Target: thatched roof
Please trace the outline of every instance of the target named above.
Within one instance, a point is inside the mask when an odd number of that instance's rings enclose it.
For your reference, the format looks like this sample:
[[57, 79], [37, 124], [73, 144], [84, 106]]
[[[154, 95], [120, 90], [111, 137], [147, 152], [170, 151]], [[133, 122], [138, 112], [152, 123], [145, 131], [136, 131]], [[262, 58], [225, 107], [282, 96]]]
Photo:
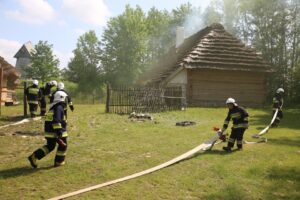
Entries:
[[19, 70], [18, 70], [13, 66], [7, 62], [4, 58], [0, 56], [0, 62], [1, 66], [3, 69], [3, 77], [7, 79], [11, 79], [9, 80], [16, 85], [19, 84], [19, 80], [21, 76], [21, 74]]
[[246, 71], [262, 72], [264, 73], [273, 71], [270, 65], [263, 60], [262, 56], [255, 51], [255, 50], [245, 46], [241, 41], [226, 31], [221, 24], [212, 24], [186, 39], [184, 41], [178, 48], [172, 47], [169, 51], [152, 69], [152, 71], [145, 76], [150, 77], [150, 82], [161, 82], [176, 70], [180, 68], [195, 69], [210, 69], [223, 70]]

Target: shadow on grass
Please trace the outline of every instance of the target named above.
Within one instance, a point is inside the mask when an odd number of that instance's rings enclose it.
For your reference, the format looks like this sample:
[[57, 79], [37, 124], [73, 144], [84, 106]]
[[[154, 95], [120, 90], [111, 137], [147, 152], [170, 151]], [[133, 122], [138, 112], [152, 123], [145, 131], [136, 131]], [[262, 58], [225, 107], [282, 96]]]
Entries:
[[[280, 123], [279, 127], [284, 128], [296, 129], [300, 129], [300, 123], [298, 122], [300, 117], [300, 109], [289, 109], [287, 110], [283, 110], [283, 116], [284, 116]], [[265, 114], [263, 114], [252, 116], [250, 123], [250, 127], [251, 125], [260, 126], [256, 129], [259, 130], [260, 130], [264, 128], [271, 122], [272, 118], [272, 112], [270, 111], [265, 111]]]
[[300, 145], [300, 136], [296, 137], [297, 138], [293, 137], [293, 139], [291, 139], [288, 137], [284, 137], [276, 138], [268, 139], [268, 141], [272, 144], [284, 145], [291, 146], [299, 147]]
[[265, 177], [271, 181], [272, 181], [272, 184], [268, 185], [268, 191], [273, 191], [271, 192], [265, 193], [265, 197], [264, 199], [295, 199], [300, 199], [300, 192], [299, 194], [300, 188], [300, 168], [298, 167], [281, 167], [275, 166], [268, 170], [268, 175]]
[[177, 162], [178, 163], [173, 163], [175, 164], [183, 162], [194, 158], [205, 154], [218, 155], [226, 156], [236, 152], [240, 152], [238, 151], [240, 150], [234, 149], [230, 152], [228, 152], [221, 150], [216, 150], [212, 149], [212, 150], [201, 151], [196, 153], [193, 155], [189, 157]]
[[16, 116], [11, 116], [1, 117], [0, 120], [2, 122], [16, 122], [20, 121], [24, 119], [24, 116], [23, 115], [20, 115]]
[[42, 135], [42, 134], [36, 131], [16, 131], [12, 134], [14, 135], [29, 136], [37, 136]]
[[0, 179], [5, 179], [12, 178], [20, 176], [25, 176], [36, 172], [42, 170], [48, 170], [54, 168], [53, 166], [50, 166], [38, 168], [35, 169], [28, 166], [23, 166], [25, 167], [18, 167], [4, 170], [0, 171]]

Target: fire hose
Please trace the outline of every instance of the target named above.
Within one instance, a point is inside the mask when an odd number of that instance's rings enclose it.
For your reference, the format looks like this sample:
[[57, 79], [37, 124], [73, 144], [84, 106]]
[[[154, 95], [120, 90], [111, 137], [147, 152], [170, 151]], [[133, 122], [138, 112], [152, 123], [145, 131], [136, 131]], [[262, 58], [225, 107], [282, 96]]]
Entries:
[[1, 126], [0, 125], [0, 129], [8, 127], [22, 124], [27, 123], [32, 121], [36, 121], [41, 120], [41, 117], [36, 117], [34, 118], [27, 118], [22, 120], [15, 123], [5, 125]]

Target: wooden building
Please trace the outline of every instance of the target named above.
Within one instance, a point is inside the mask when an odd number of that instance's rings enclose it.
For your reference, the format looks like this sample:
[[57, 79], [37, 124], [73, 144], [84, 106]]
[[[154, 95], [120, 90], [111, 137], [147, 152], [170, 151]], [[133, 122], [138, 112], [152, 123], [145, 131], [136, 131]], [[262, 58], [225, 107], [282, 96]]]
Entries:
[[22, 45], [22, 46], [15, 55], [14, 58], [16, 58], [16, 67], [21, 73], [23, 78], [26, 78], [25, 74], [23, 70], [25, 68], [31, 65], [31, 60], [32, 56], [36, 51], [33, 46], [31, 42], [29, 40], [28, 42]]
[[261, 55], [254, 50], [246, 46], [238, 39], [227, 32], [221, 24], [213, 24], [207, 27], [186, 39], [182, 39], [182, 44], [178, 44], [170, 49], [168, 53], [153, 67], [151, 72], [147, 73], [142, 79], [147, 80], [146, 84], [159, 85], [165, 87], [182, 87], [184, 96], [186, 97], [188, 106], [224, 106], [225, 101], [228, 97], [232, 97], [236, 99], [238, 103], [244, 106], [261, 106], [265, 102], [267, 90], [266, 86], [267, 82], [267, 78], [273, 71], [270, 65], [263, 60]]
[[15, 104], [17, 100], [16, 101], [16, 96], [15, 91], [16, 87], [20, 84], [20, 80], [21, 74], [16, 68], [7, 62], [4, 58], [0, 56], [0, 66], [2, 69], [1, 71], [3, 72], [2, 76], [2, 80], [1, 85], [2, 83], [1, 94], [1, 104], [4, 105], [5, 103], [10, 104]]

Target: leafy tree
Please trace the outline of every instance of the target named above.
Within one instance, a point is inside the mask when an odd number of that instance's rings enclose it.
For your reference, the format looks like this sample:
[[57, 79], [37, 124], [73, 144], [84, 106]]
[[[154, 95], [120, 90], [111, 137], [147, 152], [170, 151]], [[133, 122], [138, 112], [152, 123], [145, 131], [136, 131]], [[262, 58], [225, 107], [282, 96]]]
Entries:
[[102, 46], [103, 52], [102, 61], [105, 72], [106, 79], [110, 84], [115, 85], [133, 84], [137, 78], [143, 71], [145, 67], [146, 59], [146, 41], [147, 35], [146, 22], [146, 18], [144, 13], [138, 5], [135, 9], [127, 5], [124, 12], [120, 15], [116, 17], [110, 19], [108, 23], [107, 28], [104, 32], [102, 42]]
[[78, 83], [78, 90], [84, 93], [93, 93], [95, 89], [99, 88], [103, 80], [101, 77], [103, 72], [100, 61], [100, 56], [101, 54], [99, 41], [94, 31], [90, 31], [80, 36], [78, 40], [76, 49], [73, 50], [74, 56], [71, 60], [66, 70], [65, 71], [65, 75], [68, 80]]
[[32, 57], [32, 64], [24, 69], [24, 73], [25, 72], [27, 77], [29, 77], [41, 80], [43, 82], [50, 80], [51, 78], [55, 78], [59, 76], [59, 71], [58, 64], [59, 66], [59, 61], [53, 53], [52, 49], [53, 45], [47, 43], [49, 42], [45, 41], [39, 41], [37, 45], [34, 47], [36, 51], [35, 52]]

